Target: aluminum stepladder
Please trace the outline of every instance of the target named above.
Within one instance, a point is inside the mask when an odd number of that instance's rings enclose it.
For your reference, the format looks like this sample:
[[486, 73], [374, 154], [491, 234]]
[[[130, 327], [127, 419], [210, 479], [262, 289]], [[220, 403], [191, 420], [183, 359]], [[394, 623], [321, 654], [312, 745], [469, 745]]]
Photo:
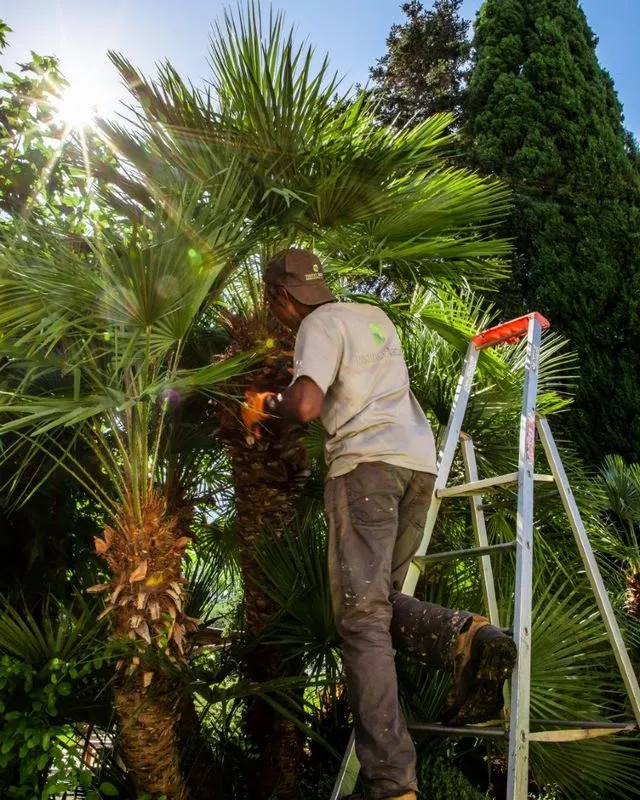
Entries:
[[[403, 585], [403, 592], [413, 596], [424, 563], [478, 555], [487, 615], [493, 625], [500, 626], [490, 555], [511, 549], [516, 551], [515, 602], [513, 629], [518, 655], [511, 682], [510, 713], [504, 727], [455, 727], [432, 723], [410, 725], [411, 729], [449, 735], [509, 737], [507, 800], [528, 800], [529, 743], [574, 741], [633, 730], [640, 726], [640, 688], [575, 500], [547, 420], [536, 414], [538, 368], [542, 331], [550, 325], [543, 316], [535, 312], [477, 334], [471, 339], [438, 458], [438, 473], [421, 543]], [[530, 719], [531, 633], [532, 626], [534, 482], [554, 482], [558, 490], [627, 692], [635, 719], [627, 723]], [[520, 423], [518, 472], [479, 480], [472, 440], [461, 431], [480, 351], [505, 342], [512, 343], [526, 336], [527, 342], [522, 409]], [[426, 555], [442, 499], [457, 496], [469, 497], [476, 547], [465, 550]], [[511, 483], [518, 483], [516, 540], [495, 546], [488, 543], [482, 504], [482, 491]], [[353, 791], [360, 770], [352, 732], [331, 797], [337, 800]], [[446, 487], [459, 440], [461, 444], [466, 482], [462, 485]], [[534, 474], [536, 430], [539, 435], [552, 475]], [[551, 730], [530, 732], [530, 723], [551, 726]]]

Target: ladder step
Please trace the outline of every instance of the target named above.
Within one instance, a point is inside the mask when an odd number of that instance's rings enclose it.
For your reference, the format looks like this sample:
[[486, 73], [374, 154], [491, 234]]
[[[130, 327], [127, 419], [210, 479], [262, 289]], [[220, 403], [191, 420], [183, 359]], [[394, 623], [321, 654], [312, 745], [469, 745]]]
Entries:
[[[638, 729], [637, 724], [633, 721], [622, 723], [599, 721], [547, 720], [531, 719], [531, 725], [570, 725], [575, 727], [568, 729], [550, 730], [531, 732], [528, 737], [529, 741], [545, 743], [576, 741], [594, 738], [626, 732], [632, 732]], [[449, 726], [438, 723], [413, 723], [408, 725], [409, 729], [444, 735], [504, 738], [508, 732], [507, 728], [495, 725], [481, 726], [472, 725], [462, 726]]]
[[467, 549], [430, 554], [414, 557], [413, 562], [419, 567], [425, 564], [445, 561], [454, 559], [498, 553], [510, 550], [514, 550], [518, 544], [515, 540], [510, 542]]
[[[465, 496], [480, 494], [486, 489], [518, 482], [519, 472], [515, 472], [461, 484], [457, 486], [445, 487], [436, 491], [437, 498]], [[534, 474], [534, 481], [539, 482], [554, 482], [554, 475], [540, 474]]]
[[596, 728], [608, 728], [620, 730], [628, 730], [630, 725], [632, 729], [637, 726], [634, 721], [628, 721], [619, 723], [602, 720], [577, 720], [555, 719], [532, 719], [530, 721], [531, 725], [571, 726], [572, 727], [587, 729]]
[[634, 721], [619, 723], [605, 721], [581, 720], [583, 721], [549, 719], [545, 720], [531, 719], [531, 725], [547, 725], [572, 726], [566, 729], [538, 731], [531, 732], [528, 737], [530, 741], [545, 743], [577, 741], [612, 735], [637, 730], [637, 725]]
[[444, 735], [472, 736], [477, 737], [506, 737], [506, 731], [505, 727], [489, 726], [484, 727], [471, 725], [465, 726], [448, 726], [437, 723], [413, 723], [408, 725], [409, 730], [413, 730], [424, 731]]

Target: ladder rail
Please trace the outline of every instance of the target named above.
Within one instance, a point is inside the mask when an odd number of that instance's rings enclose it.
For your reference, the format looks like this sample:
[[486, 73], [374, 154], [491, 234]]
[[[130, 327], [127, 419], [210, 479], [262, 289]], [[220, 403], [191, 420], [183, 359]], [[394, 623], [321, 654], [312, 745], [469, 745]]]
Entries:
[[[437, 474], [432, 496], [425, 523], [423, 535], [420, 545], [415, 555], [420, 556], [425, 554], [429, 546], [442, 500], [438, 493], [446, 487], [462, 427], [462, 424], [471, 392], [475, 372], [479, 356], [479, 350], [470, 342], [465, 359], [465, 365], [458, 383], [447, 426], [443, 435], [441, 450], [438, 457]], [[413, 595], [421, 572], [412, 564], [403, 583], [402, 592], [409, 595]]]
[[612, 647], [637, 722], [640, 727], [640, 686], [628, 654], [621, 631], [619, 626], [586, 531], [548, 422], [544, 417], [537, 417], [537, 427], [546, 456], [555, 478], [558, 489], [575, 538], [576, 544], [580, 554]]
[[512, 679], [507, 786], [507, 796], [513, 800], [528, 800], [528, 780], [530, 708], [531, 646], [533, 576], [533, 519], [534, 469], [538, 368], [542, 326], [537, 317], [533, 316], [529, 319], [519, 443], [519, 474], [516, 533], [516, 569], [514, 631], [517, 648], [517, 659]]
[[[485, 550], [487, 554], [483, 554], [480, 559], [480, 568], [481, 582], [486, 612], [490, 622], [497, 628], [501, 628], [499, 609], [498, 605], [491, 557], [488, 553], [492, 554], [504, 550], [515, 549], [517, 542], [509, 542], [502, 545], [489, 546], [484, 513], [484, 503], [482, 494], [470, 495], [469, 500], [474, 538], [478, 546], [476, 552]], [[461, 437], [461, 448], [466, 482], [473, 484], [478, 482], [478, 473], [476, 457], [472, 437], [462, 432]], [[503, 688], [504, 706], [504, 715], [508, 713], [511, 698], [508, 685], [506, 681]]]
[[358, 777], [360, 766], [355, 749], [355, 733], [352, 729], [350, 736], [341, 764], [338, 777], [334, 785], [330, 798], [330, 800], [337, 800], [352, 792], [355, 787]]
[[[490, 622], [496, 627], [500, 627], [499, 613], [491, 557], [483, 554], [480, 559], [480, 567], [484, 600]], [[469, 497], [474, 538], [478, 548], [488, 548], [489, 544], [485, 521], [482, 495], [476, 494]], [[462, 454], [466, 481], [470, 483], [478, 481], [478, 469], [472, 440], [467, 434], [462, 434]]]

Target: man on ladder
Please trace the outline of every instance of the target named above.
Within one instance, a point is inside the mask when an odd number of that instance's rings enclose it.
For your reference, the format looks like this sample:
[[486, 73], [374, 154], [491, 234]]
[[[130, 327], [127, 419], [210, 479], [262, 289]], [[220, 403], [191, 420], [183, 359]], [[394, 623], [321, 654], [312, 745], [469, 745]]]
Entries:
[[242, 413], [247, 425], [253, 426], [271, 415], [305, 423], [319, 417], [327, 432], [326, 452], [328, 467], [324, 504], [329, 526], [329, 567], [333, 610], [342, 641], [346, 679], [354, 716], [356, 749], [367, 794], [351, 796], [376, 800], [417, 797], [415, 750], [399, 705], [393, 649], [409, 652], [426, 665], [447, 670], [454, 677], [454, 696], [445, 716], [447, 722], [458, 725], [482, 722], [499, 716], [504, 702], [502, 688], [517, 658], [513, 641], [484, 618], [465, 611], [455, 611], [402, 594], [401, 587], [421, 539], [435, 480], [436, 454], [432, 430], [410, 389], [408, 374], [397, 333], [391, 321], [379, 308], [363, 303], [338, 303], [324, 282], [320, 261], [309, 251], [291, 248], [273, 257], [264, 275], [271, 310], [282, 323], [297, 332], [292, 385], [281, 395], [269, 393], [249, 396]]

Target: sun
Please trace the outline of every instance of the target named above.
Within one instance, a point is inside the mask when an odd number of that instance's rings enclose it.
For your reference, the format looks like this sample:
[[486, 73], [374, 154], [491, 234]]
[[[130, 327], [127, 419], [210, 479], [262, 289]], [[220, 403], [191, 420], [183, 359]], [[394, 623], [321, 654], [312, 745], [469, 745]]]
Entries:
[[60, 124], [72, 129], [81, 130], [91, 126], [95, 117], [98, 113], [96, 88], [86, 84], [75, 82], [66, 87], [56, 102], [56, 119]]

